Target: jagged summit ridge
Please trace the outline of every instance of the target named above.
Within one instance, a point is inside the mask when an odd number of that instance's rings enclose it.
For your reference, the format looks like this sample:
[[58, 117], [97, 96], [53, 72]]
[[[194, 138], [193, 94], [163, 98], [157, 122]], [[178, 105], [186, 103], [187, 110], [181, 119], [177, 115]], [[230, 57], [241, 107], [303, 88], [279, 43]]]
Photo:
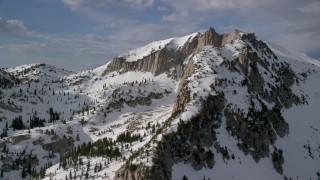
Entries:
[[158, 75], [179, 64], [182, 64], [185, 59], [196, 51], [200, 51], [203, 47], [208, 45], [212, 45], [216, 47], [221, 47], [233, 41], [241, 39], [242, 33], [238, 30], [233, 30], [227, 33], [220, 35], [212, 28], [209, 28], [206, 32], [202, 33], [197, 32], [190, 35], [179, 38], [173, 38], [165, 40], [160, 41], [156, 41], [145, 46], [129, 52], [129, 53], [120, 56], [112, 60], [107, 69], [106, 72], [108, 72], [120, 70], [124, 72], [135, 70], [154, 73], [154, 75]]
[[214, 28], [210, 27], [208, 30], [200, 35], [199, 40], [198, 49], [200, 49], [204, 46], [209, 45], [213, 45], [217, 47], [221, 47], [232, 42], [233, 41], [241, 39], [242, 32], [236, 29], [234, 29], [229, 32], [221, 34], [221, 35], [216, 32]]

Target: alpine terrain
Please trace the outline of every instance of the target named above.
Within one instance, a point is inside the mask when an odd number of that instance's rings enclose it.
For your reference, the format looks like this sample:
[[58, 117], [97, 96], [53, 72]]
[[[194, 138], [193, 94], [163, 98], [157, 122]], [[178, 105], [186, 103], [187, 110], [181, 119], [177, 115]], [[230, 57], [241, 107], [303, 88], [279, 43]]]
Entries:
[[125, 180], [155, 180], [250, 179], [272, 180], [283, 179], [320, 179], [320, 62], [305, 55], [289, 51], [277, 45], [261, 40], [253, 33], [244, 33], [236, 29], [220, 35], [212, 27], [206, 31], [194, 33], [190, 35], [153, 42], [143, 47], [127, 52], [96, 68], [79, 72], [75, 72], [45, 64], [32, 64], [0, 69], [0, 154], [1, 178], [6, 179], [102, 179]]

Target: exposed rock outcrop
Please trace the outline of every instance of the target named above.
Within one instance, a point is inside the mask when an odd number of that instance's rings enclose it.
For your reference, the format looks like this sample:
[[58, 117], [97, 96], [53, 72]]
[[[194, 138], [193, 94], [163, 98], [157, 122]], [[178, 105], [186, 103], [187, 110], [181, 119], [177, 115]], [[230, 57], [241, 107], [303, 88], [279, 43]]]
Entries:
[[15, 136], [12, 136], [9, 138], [11, 143], [13, 144], [17, 144], [22, 141], [30, 139], [31, 136], [29, 135], [19, 135]]
[[155, 99], [159, 99], [163, 98], [163, 94], [161, 93], [156, 93], [152, 92], [148, 94], [149, 95], [144, 97], [142, 96], [138, 96], [133, 99], [126, 100], [122, 98], [121, 98], [118, 100], [113, 100], [113, 101], [109, 103], [109, 106], [114, 109], [120, 109], [124, 107], [124, 104], [128, 105], [130, 107], [136, 107], [138, 105], [144, 106], [148, 106], [152, 104], [152, 100]]
[[42, 145], [42, 146], [44, 150], [49, 152], [58, 153], [62, 154], [66, 152], [71, 149], [74, 145], [73, 139], [72, 138], [68, 138], [64, 137], [54, 142], [49, 143]]
[[241, 33], [240, 31], [235, 29], [227, 33], [221, 34], [221, 35], [216, 32], [213, 28], [209, 28], [209, 30], [199, 36], [198, 42], [197, 49], [200, 50], [204, 47], [202, 46], [212, 45], [218, 47], [222, 47], [226, 44], [233, 42], [233, 41], [241, 38]]
[[181, 53], [169, 50], [165, 48], [164, 48], [151, 54], [150, 55], [136, 61], [132, 62], [127, 62], [126, 59], [122, 58], [123, 57], [113, 59], [110, 63], [107, 68], [103, 74], [106, 74], [113, 71], [120, 71], [122, 72], [133, 71], [151, 72], [155, 75], [158, 75], [177, 65], [181, 63], [185, 57]]
[[113, 71], [119, 71], [124, 72], [133, 71], [152, 72], [155, 76], [165, 72], [169, 69], [177, 65], [181, 65], [184, 60], [193, 53], [200, 50], [205, 46], [210, 45], [221, 47], [228, 43], [241, 38], [241, 32], [238, 30], [233, 30], [230, 32], [221, 35], [216, 32], [213, 28], [209, 28], [209, 30], [201, 34], [200, 33], [192, 39], [190, 39], [181, 47], [177, 51], [164, 48], [154, 52], [147, 56], [137, 60], [133, 62], [128, 62], [125, 58], [121, 57], [114, 58], [110, 63], [107, 68], [104, 72], [103, 75]]
[[193, 61], [191, 57], [186, 65], [184, 65], [182, 71], [181, 80], [179, 84], [178, 91], [175, 101], [173, 109], [173, 114], [180, 112], [184, 109], [185, 104], [189, 102], [190, 98], [190, 92], [186, 87], [188, 83], [186, 79], [186, 78], [190, 76], [194, 73], [195, 69], [195, 66]]
[[118, 170], [115, 175], [115, 180], [146, 180], [145, 173], [144, 167], [141, 166], [137, 167], [136, 165], [132, 165], [128, 167], [123, 167]]
[[10, 111], [16, 113], [21, 113], [22, 111], [21, 107], [16, 106], [18, 105], [12, 104], [8, 104], [4, 102], [0, 102], [0, 109], [2, 109]]

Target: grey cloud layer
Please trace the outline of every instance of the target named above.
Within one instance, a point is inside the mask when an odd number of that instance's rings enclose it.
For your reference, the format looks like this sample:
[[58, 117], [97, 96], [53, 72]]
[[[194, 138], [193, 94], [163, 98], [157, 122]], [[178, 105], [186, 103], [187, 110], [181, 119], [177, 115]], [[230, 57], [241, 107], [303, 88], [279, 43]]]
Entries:
[[118, 5], [123, 5], [132, 8], [137, 8], [139, 9], [152, 6], [154, 4], [154, 0], [62, 0], [65, 4], [69, 5], [72, 9], [75, 9], [80, 6], [87, 5], [103, 6]]

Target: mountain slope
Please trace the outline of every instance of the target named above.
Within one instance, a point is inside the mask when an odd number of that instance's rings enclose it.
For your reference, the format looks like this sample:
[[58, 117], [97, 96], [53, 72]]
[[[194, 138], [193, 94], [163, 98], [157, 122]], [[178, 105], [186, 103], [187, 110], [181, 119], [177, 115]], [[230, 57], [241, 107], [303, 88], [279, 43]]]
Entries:
[[17, 82], [14, 76], [13, 76], [9, 73], [1, 69], [0, 70], [0, 87], [2, 88], [6, 88], [10, 87], [9, 88], [13, 86], [13, 85], [17, 83]]
[[235, 30], [220, 35], [211, 28], [205, 32], [193, 34], [179, 38], [157, 41], [119, 56], [102, 66], [82, 72], [73, 72], [43, 64], [35, 64], [0, 70], [0, 76], [13, 83], [9, 87], [1, 89], [0, 124], [2, 128], [0, 148], [3, 176], [18, 179], [22, 176], [36, 178], [77, 179], [84, 178], [107, 179], [180, 179], [184, 177], [190, 179], [284, 179], [317, 179], [320, 175], [319, 110], [320, 101], [319, 97], [320, 87], [317, 79], [320, 72], [320, 63], [306, 56], [291, 52], [273, 44], [265, 43], [254, 35]]

